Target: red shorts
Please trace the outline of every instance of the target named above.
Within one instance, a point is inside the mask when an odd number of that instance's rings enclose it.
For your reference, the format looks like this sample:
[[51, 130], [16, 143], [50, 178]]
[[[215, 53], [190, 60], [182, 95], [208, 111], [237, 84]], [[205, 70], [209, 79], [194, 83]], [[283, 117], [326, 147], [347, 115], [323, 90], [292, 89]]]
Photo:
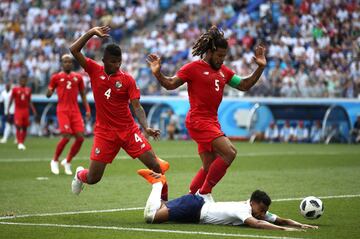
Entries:
[[123, 148], [127, 153], [127, 154], [133, 158], [137, 158], [142, 154], [150, 150], [151, 150], [151, 146], [140, 130], [137, 125], [135, 125], [127, 131], [121, 130], [110, 130], [100, 129], [96, 128], [94, 132], [94, 139], [90, 159], [106, 163], [111, 163], [116, 156], [120, 149]]
[[186, 120], [186, 126], [190, 135], [190, 136], [198, 145], [198, 154], [208, 151], [209, 152], [213, 152], [212, 141], [221, 136], [225, 135], [222, 131], [219, 122], [198, 120], [194, 120], [190, 122]]
[[59, 129], [61, 133], [66, 134], [74, 134], [80, 132], [84, 132], [84, 124], [81, 113], [76, 111], [58, 111], [57, 114], [58, 121], [59, 125]]
[[25, 110], [15, 110], [14, 119], [15, 125], [21, 127], [28, 127], [30, 125], [29, 118], [29, 110], [27, 109]]

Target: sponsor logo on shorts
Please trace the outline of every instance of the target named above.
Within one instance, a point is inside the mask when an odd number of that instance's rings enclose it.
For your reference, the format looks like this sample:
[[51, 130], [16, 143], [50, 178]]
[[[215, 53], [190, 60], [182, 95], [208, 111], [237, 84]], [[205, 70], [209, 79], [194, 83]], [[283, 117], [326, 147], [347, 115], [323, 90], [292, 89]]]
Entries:
[[100, 149], [99, 148], [95, 148], [95, 153], [96, 155], [100, 154]]

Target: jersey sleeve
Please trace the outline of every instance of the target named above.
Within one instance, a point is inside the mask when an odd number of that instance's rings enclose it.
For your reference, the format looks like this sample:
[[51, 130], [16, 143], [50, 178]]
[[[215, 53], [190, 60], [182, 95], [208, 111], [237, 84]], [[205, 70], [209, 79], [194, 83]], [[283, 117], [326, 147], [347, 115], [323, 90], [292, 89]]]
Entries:
[[229, 68], [225, 66], [224, 65], [223, 69], [225, 77], [226, 83], [228, 84], [233, 76], [235, 75], [235, 72], [233, 71]]
[[267, 211], [265, 215], [265, 221], [267, 221], [273, 223], [276, 221], [277, 217], [278, 216]]
[[81, 75], [79, 74], [77, 75], [78, 81], [79, 92], [80, 91], [84, 91], [85, 88], [84, 81]]
[[245, 220], [251, 217], [252, 217], [251, 212], [251, 208], [249, 208], [250, 206], [244, 204], [242, 205], [237, 208], [236, 209], [236, 217], [240, 219], [244, 224], [245, 222]]
[[53, 75], [52, 75], [48, 88], [48, 89], [53, 91], [57, 86], [57, 78], [55, 74]]
[[100, 67], [100, 66], [97, 62], [89, 58], [86, 58], [86, 69], [83, 69], [89, 74], [90, 78], [94, 71]]
[[191, 79], [192, 74], [193, 76], [192, 71], [192, 63], [189, 63], [180, 68], [176, 74], [179, 78], [185, 82], [189, 82]]
[[135, 99], [140, 99], [140, 90], [137, 86], [135, 80], [131, 76], [127, 76], [129, 77], [129, 83], [128, 92], [129, 98], [130, 100]]

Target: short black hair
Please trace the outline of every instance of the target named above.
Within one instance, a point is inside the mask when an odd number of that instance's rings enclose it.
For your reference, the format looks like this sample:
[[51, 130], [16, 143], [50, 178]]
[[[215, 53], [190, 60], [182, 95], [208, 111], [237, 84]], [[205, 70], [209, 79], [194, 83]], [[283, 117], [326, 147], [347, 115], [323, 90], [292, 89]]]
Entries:
[[271, 203], [271, 199], [266, 192], [259, 190], [255, 190], [252, 194], [250, 200], [250, 201], [254, 201], [260, 203], [262, 202], [265, 205], [269, 207]]
[[105, 50], [104, 54], [107, 53], [113, 56], [120, 57], [121, 59], [122, 53], [121, 49], [118, 44], [110, 43], [112, 44], [108, 44], [105, 48]]

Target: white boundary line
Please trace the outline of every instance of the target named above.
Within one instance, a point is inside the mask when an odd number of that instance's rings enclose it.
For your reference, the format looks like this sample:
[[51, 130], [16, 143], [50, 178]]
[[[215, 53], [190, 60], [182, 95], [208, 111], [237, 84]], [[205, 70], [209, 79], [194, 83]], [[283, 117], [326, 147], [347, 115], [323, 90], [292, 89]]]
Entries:
[[[16, 218], [37, 217], [51, 216], [66, 215], [82, 214], [99, 213], [115, 212], [124, 211], [131, 211], [142, 210], [145, 208], [143, 207], [134, 207], [130, 208], [123, 208], [113, 209], [95, 210], [79, 211], [65, 212], [49, 213], [29, 214], [18, 215], [10, 216], [6, 216], [0, 217], [0, 220], [14, 219]], [[360, 197], [360, 194], [353, 194], [349, 195], [341, 195], [325, 196], [321, 196], [317, 198], [324, 199], [330, 199], [345, 198], [349, 198]], [[292, 198], [276, 199], [272, 200], [273, 202], [294, 201], [299, 201], [303, 199], [305, 197], [300, 197], [302, 198]]]
[[[274, 156], [286, 156], [299, 155], [299, 152], [295, 151], [290, 151], [288, 152], [278, 152], [256, 153], [239, 153], [238, 152], [237, 157], [253, 157]], [[52, 159], [50, 158], [19, 158], [21, 159], [15, 158], [5, 158], [1, 159], [0, 157], [0, 163], [6, 163], [15, 162], [13, 163], [22, 162], [36, 162], [49, 161]], [[301, 152], [301, 155], [355, 155], [360, 155], [360, 153], [346, 152]], [[166, 154], [166, 158], [175, 159], [198, 157], [198, 155], [196, 154], [191, 154], [187, 155], [167, 155]], [[116, 159], [132, 159], [128, 156], [118, 156], [120, 157], [116, 157]], [[76, 160], [89, 160], [89, 157], [77, 157]]]
[[196, 235], [219, 236], [234, 237], [257, 238], [280, 239], [302, 239], [304, 238], [288, 237], [284, 237], [264, 235], [237, 234], [217, 233], [198, 231], [193, 231], [171, 230], [158, 229], [140, 228], [117, 227], [113, 226], [111, 227], [101, 226], [79, 225], [54, 224], [47, 224], [25, 223], [4, 222], [0, 222], [0, 224], [7, 225], [33, 226], [50, 227], [73, 228], [99, 229], [108, 230], [126, 231], [147, 232], [170, 233], [179, 234]]

